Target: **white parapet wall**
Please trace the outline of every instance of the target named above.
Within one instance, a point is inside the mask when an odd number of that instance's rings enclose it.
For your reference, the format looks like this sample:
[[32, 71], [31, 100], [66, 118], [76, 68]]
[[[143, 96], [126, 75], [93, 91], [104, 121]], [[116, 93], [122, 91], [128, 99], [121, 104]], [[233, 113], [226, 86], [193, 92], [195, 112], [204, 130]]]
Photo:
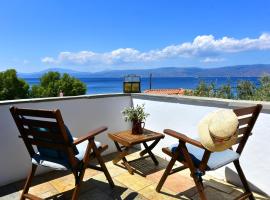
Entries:
[[[238, 107], [243, 107], [253, 105], [259, 103], [263, 104], [263, 110], [258, 119], [253, 130], [253, 134], [249, 139], [240, 158], [240, 162], [248, 180], [252, 184], [252, 189], [258, 192], [262, 192], [270, 195], [270, 185], [269, 181], [270, 177], [270, 129], [270, 104], [266, 102], [238, 101], [234, 100], [226, 100], [209, 98], [193, 97], [180, 97], [134, 94], [132, 97], [134, 105], [139, 104], [145, 104], [146, 112], [150, 114], [146, 121], [145, 127], [154, 131], [161, 132], [166, 128], [175, 130], [188, 135], [189, 137], [198, 138], [197, 129], [197, 125], [202, 118], [208, 113], [221, 108], [232, 109]], [[236, 171], [233, 165], [229, 165], [215, 172], [211, 172], [212, 175], [218, 178], [224, 179], [234, 184], [239, 185], [239, 179], [235, 172]], [[161, 151], [162, 148], [178, 142], [177, 140], [167, 135], [163, 140], [161, 140], [155, 148], [154, 153], [164, 158], [168, 158]]]
[[[30, 158], [22, 140], [18, 138], [19, 133], [12, 117], [9, 111], [9, 107], [13, 105], [21, 108], [44, 109], [60, 109], [65, 123], [69, 128], [74, 137], [78, 137], [82, 136], [91, 130], [103, 126], [108, 126], [108, 130], [97, 137], [97, 140], [105, 144], [109, 144], [109, 149], [104, 154], [116, 151], [113, 142], [107, 137], [107, 133], [129, 129], [131, 124], [124, 122], [121, 112], [124, 108], [131, 105], [131, 100], [130, 95], [116, 94], [111, 95], [100, 95], [90, 96], [70, 97], [58, 98], [36, 99], [25, 100], [7, 101], [0, 102], [0, 156], [1, 160], [0, 171], [0, 186], [26, 178], [31, 166]], [[44, 169], [38, 172], [44, 172]]]

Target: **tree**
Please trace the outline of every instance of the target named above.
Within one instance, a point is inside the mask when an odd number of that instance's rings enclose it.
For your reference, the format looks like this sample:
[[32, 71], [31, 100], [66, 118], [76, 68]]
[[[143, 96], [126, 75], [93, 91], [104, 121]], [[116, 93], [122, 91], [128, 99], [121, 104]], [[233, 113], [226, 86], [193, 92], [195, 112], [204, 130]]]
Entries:
[[255, 100], [269, 101], [270, 99], [270, 77], [269, 75], [265, 75], [261, 77], [260, 81], [260, 85], [257, 89], [255, 95]]
[[17, 73], [15, 69], [10, 69], [3, 72], [0, 72], [0, 100], [7, 100], [18, 99], [27, 98], [28, 96], [29, 90], [29, 86], [24, 80], [17, 77]]
[[60, 81], [60, 88], [64, 94], [64, 95], [69, 96], [82, 95], [86, 93], [86, 85], [84, 83], [77, 79], [68, 75], [69, 74], [63, 74], [63, 75]]
[[221, 85], [216, 94], [216, 97], [220, 98], [229, 99], [233, 99], [234, 97], [231, 86], [232, 85], [228, 82], [227, 84]]
[[248, 100], [254, 99], [254, 97], [256, 90], [256, 86], [250, 81], [246, 80], [242, 80], [238, 82], [237, 87], [237, 95], [239, 99]]
[[32, 88], [30, 93], [31, 97], [54, 97], [59, 96], [59, 95], [61, 91], [63, 92], [65, 96], [69, 96], [82, 95], [86, 93], [86, 86], [84, 83], [77, 79], [67, 74], [66, 73], [61, 76], [61, 74], [57, 72], [49, 72], [45, 74], [40, 78], [40, 85], [34, 85]]
[[33, 85], [30, 91], [30, 92], [29, 96], [33, 98], [46, 97], [45, 91], [44, 87], [42, 87], [39, 85]]
[[209, 85], [204, 81], [203, 80], [199, 82], [199, 84], [195, 89], [193, 93], [196, 96], [213, 97], [215, 96], [215, 85], [216, 84], [212, 83]]

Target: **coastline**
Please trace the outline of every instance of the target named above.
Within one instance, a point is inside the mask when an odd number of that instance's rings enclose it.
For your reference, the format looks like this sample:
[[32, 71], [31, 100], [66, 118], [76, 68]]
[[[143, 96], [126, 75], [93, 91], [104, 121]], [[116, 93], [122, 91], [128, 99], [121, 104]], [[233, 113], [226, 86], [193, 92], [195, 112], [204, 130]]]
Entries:
[[[236, 89], [236, 85], [239, 80], [247, 80], [251, 81], [257, 85], [259, 84], [259, 77], [233, 77], [229, 78], [221, 77], [152, 77], [152, 89], [178, 89], [182, 88], [187, 89], [193, 89], [197, 87], [198, 83], [202, 80], [208, 83], [214, 82], [218, 86], [229, 82], [232, 86], [233, 89]], [[123, 93], [123, 78], [78, 78], [87, 85], [87, 94], [96, 94], [117, 93]], [[150, 88], [150, 78], [141, 77], [141, 90], [142, 92]], [[31, 86], [35, 84], [39, 84], [39, 78], [23, 78]]]

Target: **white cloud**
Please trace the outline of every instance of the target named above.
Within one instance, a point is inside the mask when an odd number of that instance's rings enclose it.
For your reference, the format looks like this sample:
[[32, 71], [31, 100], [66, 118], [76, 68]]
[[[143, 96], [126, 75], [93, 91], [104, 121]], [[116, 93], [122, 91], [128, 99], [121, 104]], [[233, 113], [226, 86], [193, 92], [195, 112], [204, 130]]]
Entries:
[[223, 58], [208, 57], [207, 57], [202, 60], [201, 61], [201, 62], [205, 63], [209, 63], [222, 62], [226, 60]]
[[181, 44], [175, 45], [171, 45], [159, 50], [153, 50], [146, 52], [140, 52], [139, 50], [131, 48], [121, 48], [114, 50], [110, 52], [98, 53], [91, 51], [69, 52], [60, 52], [56, 58], [50, 57], [44, 57], [41, 61], [48, 64], [64, 64], [87, 65], [92, 64], [109, 65], [120, 64], [143, 63], [180, 57], [189, 58], [195, 58], [193, 57], [204, 58], [201, 62], [219, 62], [223, 60], [215, 57], [221, 54], [230, 53], [234, 53], [255, 50], [270, 50], [270, 34], [265, 33], [257, 38], [249, 38], [237, 39], [230, 37], [224, 37], [219, 39], [215, 39], [214, 35], [202, 35], [198, 36], [191, 42], [186, 42]]
[[57, 62], [51, 57], [45, 57], [40, 60], [44, 63], [52, 63]]

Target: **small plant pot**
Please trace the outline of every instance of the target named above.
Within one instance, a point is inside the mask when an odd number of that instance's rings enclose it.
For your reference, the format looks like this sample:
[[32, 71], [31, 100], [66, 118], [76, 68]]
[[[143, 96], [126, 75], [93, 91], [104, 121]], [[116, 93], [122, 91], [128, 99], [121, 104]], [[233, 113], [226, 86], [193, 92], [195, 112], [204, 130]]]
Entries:
[[133, 121], [132, 128], [132, 134], [137, 135], [144, 133], [143, 132], [144, 127], [145, 123], [143, 122]]

